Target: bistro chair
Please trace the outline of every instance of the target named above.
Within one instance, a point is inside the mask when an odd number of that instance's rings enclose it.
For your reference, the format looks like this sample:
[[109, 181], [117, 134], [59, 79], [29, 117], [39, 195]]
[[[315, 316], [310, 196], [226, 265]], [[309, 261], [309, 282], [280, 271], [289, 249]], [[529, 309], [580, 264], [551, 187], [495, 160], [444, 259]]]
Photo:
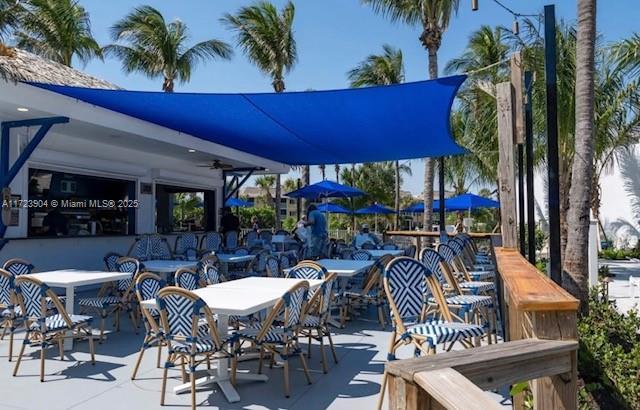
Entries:
[[275, 235], [288, 236], [291, 234], [289, 231], [282, 229], [278, 229], [275, 233]]
[[[474, 317], [478, 320], [478, 313], [481, 312], [489, 326], [488, 339], [490, 344], [492, 341], [491, 337], [496, 325], [496, 315], [495, 311], [494, 298], [490, 296], [480, 295], [469, 295], [464, 293], [441, 255], [433, 249], [427, 248], [422, 250], [420, 259], [427, 268], [433, 273], [441, 287], [444, 298], [442, 302], [447, 305], [448, 309], [456, 312], [456, 317], [466, 323], [470, 323]], [[441, 310], [441, 303], [436, 300], [435, 296], [428, 299], [430, 307], [435, 307]]]
[[[135, 380], [139, 367], [145, 351], [152, 347], [157, 346], [157, 361], [156, 366], [160, 369], [162, 347], [166, 345], [163, 333], [159, 326], [159, 321], [160, 317], [159, 310], [154, 308], [141, 309], [142, 318], [145, 328], [145, 336], [139, 352], [137, 360], [132, 373], [131, 380]], [[136, 280], [135, 291], [137, 300], [140, 305], [144, 301], [157, 298], [160, 290], [166, 286], [166, 282], [159, 276], [153, 273], [147, 272], [142, 272]]]
[[225, 248], [227, 251], [236, 249], [239, 245], [239, 235], [238, 231], [234, 230], [233, 230], [226, 232], [224, 237], [225, 241]]
[[405, 248], [405, 250], [404, 255], [410, 258], [415, 258], [416, 252], [416, 246], [412, 244]]
[[352, 259], [352, 255], [355, 251], [355, 248], [347, 247], [345, 248], [344, 248], [339, 251], [339, 255], [340, 259]]
[[[168, 369], [175, 366], [179, 361], [188, 365], [191, 387], [191, 408], [196, 409], [196, 383], [195, 374], [197, 366], [205, 363], [209, 364], [211, 359], [223, 357], [231, 358], [231, 383], [235, 384], [236, 369], [237, 365], [236, 354], [230, 353], [228, 347], [232, 346], [238, 337], [234, 335], [221, 337], [218, 333], [213, 313], [201, 298], [189, 291], [176, 287], [166, 287], [160, 290], [156, 299], [160, 312], [161, 325], [168, 348], [168, 355], [163, 372], [160, 405], [165, 405], [165, 398]], [[201, 326], [202, 320], [206, 322], [207, 326]], [[234, 349], [230, 349], [233, 353]]]
[[244, 243], [246, 247], [258, 246], [260, 245], [260, 241], [258, 232], [254, 230], [252, 230], [247, 232], [244, 236]]
[[200, 248], [205, 252], [219, 252], [222, 246], [222, 236], [219, 232], [209, 231], [204, 234], [201, 239]]
[[175, 286], [189, 291], [193, 291], [206, 285], [202, 279], [201, 275], [197, 272], [193, 270], [186, 268], [181, 268], [176, 271], [175, 276]]
[[438, 252], [443, 258], [444, 269], [448, 269], [451, 273], [455, 272], [459, 274], [456, 278], [454, 274], [455, 279], [459, 279], [458, 284], [461, 290], [475, 295], [480, 294], [490, 294], [495, 295], [495, 283], [487, 281], [477, 281], [472, 279], [466, 269], [459, 270], [458, 256], [452, 247], [446, 244], [441, 243], [438, 247]]
[[286, 276], [287, 278], [319, 280], [323, 280], [328, 274], [327, 270], [322, 266], [315, 262], [311, 261], [302, 261], [295, 266], [289, 270]]
[[462, 237], [456, 236], [448, 241], [447, 244], [456, 254], [458, 256], [457, 261], [453, 264], [458, 266], [460, 270], [465, 270], [468, 274], [470, 279], [475, 281], [492, 280], [495, 278], [495, 273], [493, 269], [490, 265], [477, 265], [467, 249], [465, 242]]
[[117, 260], [124, 256], [120, 254], [115, 252], [109, 252], [104, 256], [103, 260], [105, 264], [107, 271], [112, 272], [116, 272], [117, 270]]
[[381, 249], [384, 250], [397, 250], [398, 248], [398, 247], [395, 243], [391, 242], [386, 242], [382, 244]]
[[259, 234], [259, 238], [264, 241], [265, 245], [271, 246], [272, 238], [273, 235], [271, 231], [264, 229], [266, 230], [261, 230]]
[[248, 265], [246, 269], [241, 275], [245, 277], [252, 276], [266, 276], [266, 267], [267, 258], [272, 257], [269, 251], [263, 249], [255, 255], [255, 257]]
[[[450, 343], [449, 350], [456, 341], [460, 343], [466, 348], [473, 347], [473, 339], [479, 338], [484, 332], [482, 326], [471, 324], [456, 322], [444, 303], [441, 311], [443, 320], [433, 320], [425, 316], [426, 307], [425, 303], [427, 295], [437, 295], [435, 299], [441, 302], [443, 297], [439, 283], [429, 269], [422, 263], [412, 258], [406, 257], [398, 257], [393, 259], [385, 266], [383, 284], [391, 310], [393, 330], [391, 336], [388, 360], [396, 360], [396, 352], [398, 348], [407, 345], [412, 345], [417, 354], [434, 355], [439, 344]], [[381, 387], [377, 408], [381, 409], [387, 382], [387, 374], [385, 370]]]
[[374, 242], [366, 241], [368, 242], [364, 242], [360, 247], [360, 249], [367, 250], [373, 250], [377, 249], [377, 247]]
[[14, 258], [7, 260], [4, 264], [2, 268], [10, 273], [15, 277], [21, 276], [21, 275], [33, 273], [32, 272], [35, 266], [26, 260], [18, 258]]
[[135, 279], [141, 269], [138, 260], [128, 257], [123, 257], [116, 262], [118, 272], [129, 273], [129, 277], [117, 281], [114, 295], [100, 296], [80, 299], [79, 302], [81, 313], [85, 311], [94, 311], [99, 314], [101, 318], [100, 331], [100, 337], [99, 341], [102, 342], [104, 334], [105, 320], [111, 314], [115, 314], [115, 321], [116, 331], [120, 331], [120, 312], [128, 312], [136, 334], [138, 325], [132, 305], [134, 301], [133, 292], [134, 291]]
[[188, 260], [193, 260], [192, 258], [197, 257], [198, 252], [198, 248], [199, 242], [198, 237], [195, 233], [191, 232], [187, 232], [176, 236], [174, 246], [174, 256]]
[[156, 234], [151, 234], [149, 241], [149, 254], [148, 259], [161, 260], [169, 260], [174, 258], [171, 248], [166, 238], [160, 236]]
[[[45, 348], [58, 344], [60, 359], [64, 361], [64, 351], [63, 346], [65, 338], [81, 339], [88, 338], [92, 364], [95, 364], [95, 357], [91, 323], [93, 318], [89, 316], [77, 315], [68, 315], [62, 303], [57, 296], [47, 285], [36, 279], [24, 276], [15, 279], [16, 294], [18, 302], [23, 313], [24, 323], [26, 334], [14, 369], [13, 376], [17, 375], [26, 346], [40, 346], [40, 381], [44, 382], [45, 360]], [[54, 304], [57, 313], [48, 313], [48, 299]]]
[[[265, 351], [271, 353], [273, 358], [277, 354], [283, 359], [285, 397], [290, 397], [289, 374], [289, 358], [299, 356], [308, 383], [312, 384], [304, 354], [298, 343], [297, 336], [301, 329], [304, 318], [309, 286], [308, 281], [302, 281], [289, 289], [279, 300], [259, 328], [248, 327], [238, 331], [241, 342], [247, 341], [260, 347], [260, 354], [258, 368], [258, 374], [262, 373]], [[282, 321], [276, 320], [282, 317]]]
[[[266, 259], [265, 263], [266, 265], [266, 271], [267, 277], [279, 278], [283, 276], [280, 268], [280, 264], [278, 258], [270, 254]], [[288, 257], [287, 260], [288, 262]]]
[[283, 253], [284, 254], [280, 254], [279, 258], [280, 268], [282, 270], [290, 268], [292, 266], [291, 259], [288, 255]]
[[0, 326], [2, 329], [1, 341], [4, 337], [7, 331], [9, 332], [9, 342], [8, 361], [11, 362], [13, 355], [13, 348], [14, 334], [16, 329], [16, 325], [19, 324], [22, 318], [22, 311], [20, 307], [16, 305], [16, 300], [14, 282], [14, 275], [3, 269], [0, 269]]
[[359, 284], [354, 284], [344, 292], [342, 300], [343, 302], [341, 310], [341, 326], [344, 327], [350, 313], [354, 307], [365, 307], [371, 304], [376, 306], [379, 322], [383, 329], [386, 324], [385, 315], [385, 309], [386, 299], [382, 283], [382, 276], [384, 267], [393, 257], [389, 255], [385, 255], [380, 258], [372, 265], [363, 281]]
[[302, 322], [301, 335], [309, 337], [308, 350], [308, 357], [310, 357], [311, 343], [311, 339], [318, 341], [320, 345], [322, 369], [324, 373], [327, 373], [327, 364], [325, 354], [324, 338], [326, 337], [329, 342], [334, 360], [337, 365], [338, 361], [337, 354], [332, 340], [328, 322], [331, 315], [331, 303], [333, 299], [333, 295], [336, 282], [336, 273], [330, 273], [325, 278], [320, 288], [320, 291], [315, 292], [310, 298], [304, 313], [304, 318]]
[[368, 251], [364, 249], [359, 249], [361, 250], [356, 250], [351, 253], [351, 258], [349, 259], [355, 260], [368, 261], [373, 259], [373, 256]]
[[150, 235], [141, 235], [140, 237], [136, 238], [134, 242], [129, 249], [127, 253], [128, 256], [142, 261], [150, 259], [149, 256], [149, 249]]
[[203, 282], [207, 285], [213, 285], [221, 282], [225, 280], [222, 276], [219, 269], [219, 264], [218, 257], [214, 255], [206, 255], [199, 261], [196, 270], [199, 274]]

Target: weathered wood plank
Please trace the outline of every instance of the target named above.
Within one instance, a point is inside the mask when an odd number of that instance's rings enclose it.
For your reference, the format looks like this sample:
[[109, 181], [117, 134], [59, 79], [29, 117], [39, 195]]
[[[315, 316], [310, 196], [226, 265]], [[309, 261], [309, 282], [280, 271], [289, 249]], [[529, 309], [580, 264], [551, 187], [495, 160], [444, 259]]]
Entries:
[[512, 86], [510, 82], [504, 82], [496, 85], [496, 89], [499, 155], [498, 173], [502, 239], [504, 247], [513, 248], [517, 248], [516, 220], [515, 162], [514, 155], [514, 134], [512, 94], [513, 94]]
[[576, 311], [580, 302], [529, 263], [515, 248], [511, 249], [498, 247], [494, 249], [497, 267], [509, 297], [510, 304], [519, 311]]
[[517, 144], [524, 144], [524, 137], [525, 133], [524, 120], [523, 88], [523, 82], [522, 59], [520, 51], [512, 54], [510, 62], [511, 82], [514, 92], [513, 106], [514, 110], [515, 142]]
[[497, 402], [489, 397], [484, 391], [479, 388], [457, 371], [451, 368], [445, 368], [437, 370], [422, 372], [415, 375], [415, 382], [434, 400], [444, 406], [444, 408], [453, 410], [474, 409], [484, 409], [489, 410], [502, 408]]

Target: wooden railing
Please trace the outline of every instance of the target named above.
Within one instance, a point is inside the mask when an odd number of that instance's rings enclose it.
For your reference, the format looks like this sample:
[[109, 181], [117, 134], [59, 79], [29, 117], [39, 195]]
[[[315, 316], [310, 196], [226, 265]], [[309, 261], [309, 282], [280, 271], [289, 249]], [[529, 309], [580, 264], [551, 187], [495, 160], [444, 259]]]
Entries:
[[[390, 362], [386, 366], [389, 376], [389, 408], [394, 409], [461, 409], [496, 408], [496, 402], [491, 401], [483, 391], [520, 382], [529, 381], [530, 393], [535, 409], [577, 409], [577, 313], [579, 302], [524, 259], [517, 250], [498, 247], [493, 250], [498, 273], [497, 277], [501, 314], [504, 325], [506, 343], [412, 359]], [[513, 398], [514, 409], [524, 408], [525, 394], [521, 393]]]

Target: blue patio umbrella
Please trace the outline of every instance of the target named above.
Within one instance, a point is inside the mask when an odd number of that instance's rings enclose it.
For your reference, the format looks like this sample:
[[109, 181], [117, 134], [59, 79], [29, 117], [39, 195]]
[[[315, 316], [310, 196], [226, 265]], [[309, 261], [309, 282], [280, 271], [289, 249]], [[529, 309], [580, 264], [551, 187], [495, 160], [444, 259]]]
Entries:
[[375, 203], [367, 207], [356, 210], [355, 213], [361, 215], [375, 215], [375, 227], [374, 229], [377, 233], [378, 229], [378, 225], [377, 216], [378, 214], [387, 215], [396, 213], [394, 211], [377, 203]]
[[297, 190], [285, 194], [285, 196], [292, 198], [322, 199], [327, 198], [345, 198], [363, 196], [367, 195], [366, 193], [356, 188], [350, 186], [339, 184], [335, 182], [327, 180], [323, 180], [323, 181], [303, 187]]
[[474, 209], [483, 208], [499, 208], [501, 204], [497, 201], [477, 195], [468, 193], [447, 199], [445, 203], [447, 210], [454, 211], [467, 210], [469, 211]]
[[[412, 205], [402, 210], [401, 211], [401, 212], [412, 213], [420, 213], [424, 212], [424, 202], [420, 202]], [[433, 203], [433, 210], [434, 212], [439, 210], [439, 200], [434, 200]], [[445, 201], [445, 205], [446, 207], [446, 203]]]
[[317, 206], [317, 210], [321, 212], [331, 213], [344, 214], [349, 214], [352, 212], [337, 204], [331, 203], [326, 203]]
[[225, 206], [230, 207], [252, 207], [253, 205], [252, 203], [237, 198], [231, 197], [233, 198], [229, 198], [225, 203]]

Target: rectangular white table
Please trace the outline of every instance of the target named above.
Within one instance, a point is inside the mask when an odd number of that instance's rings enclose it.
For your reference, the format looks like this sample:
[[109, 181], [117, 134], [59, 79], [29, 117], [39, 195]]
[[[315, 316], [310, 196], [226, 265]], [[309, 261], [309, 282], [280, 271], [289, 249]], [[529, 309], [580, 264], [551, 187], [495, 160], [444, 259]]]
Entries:
[[[200, 297], [217, 316], [218, 333], [222, 336], [229, 334], [229, 328], [228, 324], [229, 316], [244, 316], [256, 313], [273, 307], [285, 292], [301, 280], [291, 279], [255, 277], [224, 282], [195, 290], [194, 293]], [[229, 361], [226, 357], [218, 360], [216, 368], [208, 371], [209, 375], [196, 381], [196, 388], [217, 383], [229, 402], [236, 402], [240, 400], [240, 396], [230, 381], [229, 368]], [[268, 377], [262, 374], [237, 373], [237, 380], [267, 381]], [[191, 387], [189, 383], [174, 387], [175, 394], [190, 391]], [[148, 300], [141, 303], [142, 308], [156, 307], [156, 300]], [[322, 284], [322, 280], [309, 280], [310, 288], [313, 289], [318, 287]]]
[[175, 273], [178, 269], [185, 268], [192, 269], [196, 268], [198, 261], [196, 260], [192, 261], [188, 260], [150, 260], [146, 261], [142, 261], [141, 263], [147, 271], [159, 273]]
[[404, 250], [367, 250], [373, 257], [378, 258], [379, 258], [385, 255], [398, 256], [400, 256], [404, 254]]
[[[128, 278], [131, 274], [127, 273], [100, 271], [93, 271], [74, 269], [64, 269], [62, 270], [48, 271], [26, 275], [39, 280], [50, 287], [58, 287], [65, 288], [66, 296], [65, 308], [68, 314], [74, 314], [75, 296], [75, 288], [81, 286], [106, 283]], [[70, 350], [73, 346], [73, 339], [67, 337], [64, 342], [64, 350]]]
[[221, 273], [224, 277], [228, 277], [228, 265], [232, 263], [244, 263], [252, 261], [257, 256], [252, 254], [244, 255], [228, 254], [220, 253], [216, 253], [215, 256], [217, 256], [220, 263], [220, 267]]
[[330, 273], [335, 273], [339, 277], [349, 278], [366, 271], [376, 262], [372, 260], [368, 261], [354, 260], [326, 259], [319, 259], [321, 260], [314, 261], [322, 266]]

